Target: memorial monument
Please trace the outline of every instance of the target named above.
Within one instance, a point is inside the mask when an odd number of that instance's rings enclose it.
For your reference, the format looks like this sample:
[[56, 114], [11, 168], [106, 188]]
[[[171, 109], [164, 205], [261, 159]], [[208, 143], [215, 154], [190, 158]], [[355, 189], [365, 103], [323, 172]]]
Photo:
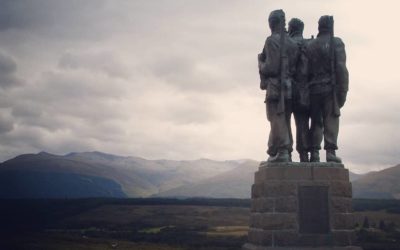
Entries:
[[[272, 33], [266, 40], [262, 53], [258, 55], [259, 71], [261, 80], [260, 88], [267, 91], [265, 99], [267, 118], [270, 123], [270, 132], [268, 140], [268, 160], [260, 163], [259, 169], [255, 174], [255, 179], [252, 189], [252, 199], [248, 242], [243, 246], [243, 250], [303, 250], [310, 249], [361, 250], [355, 245], [354, 218], [352, 212], [352, 188], [349, 179], [349, 172], [344, 166], [340, 158], [336, 156], [340, 111], [345, 102], [348, 88], [348, 76], [344, 43], [333, 34], [334, 25], [332, 16], [322, 16], [318, 23], [319, 34], [316, 39], [303, 39], [302, 32], [305, 24], [298, 18], [290, 20], [288, 34], [285, 27], [285, 13], [281, 10], [271, 11], [268, 21]], [[296, 122], [296, 149], [300, 156], [300, 162], [292, 162], [293, 140], [290, 121], [293, 112]], [[326, 152], [326, 162], [320, 162], [319, 152], [323, 138]]]

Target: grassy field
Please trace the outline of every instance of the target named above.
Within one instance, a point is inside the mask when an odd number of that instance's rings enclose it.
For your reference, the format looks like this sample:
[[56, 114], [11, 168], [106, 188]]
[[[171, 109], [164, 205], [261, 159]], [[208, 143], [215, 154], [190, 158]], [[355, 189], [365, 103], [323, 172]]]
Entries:
[[[249, 214], [248, 201], [244, 200], [142, 200], [84, 199], [82, 200], [10, 200], [1, 202], [0, 213], [0, 249], [113, 249], [168, 250], [172, 249], [199, 250], [205, 249], [226, 250], [239, 250], [247, 237]], [[355, 202], [357, 228], [360, 241], [365, 250], [380, 249], [400, 249], [400, 215], [395, 208], [399, 203], [395, 201], [387, 202], [386, 209], [382, 202], [368, 201]]]

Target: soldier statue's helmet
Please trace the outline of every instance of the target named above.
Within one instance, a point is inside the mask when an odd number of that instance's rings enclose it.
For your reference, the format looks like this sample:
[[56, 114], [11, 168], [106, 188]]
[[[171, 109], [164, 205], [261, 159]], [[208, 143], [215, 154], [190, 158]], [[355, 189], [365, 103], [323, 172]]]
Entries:
[[332, 20], [333, 20], [332, 16], [326, 15], [322, 16], [321, 16], [318, 22], [318, 28], [319, 32], [330, 31], [332, 29], [333, 25]]
[[271, 12], [268, 19], [269, 25], [271, 29], [277, 27], [281, 22], [285, 22], [285, 14], [283, 10], [282, 9], [278, 9]]
[[303, 33], [304, 27], [304, 22], [297, 18], [293, 18], [289, 21], [288, 25], [289, 25], [288, 29], [289, 33], [298, 32]]

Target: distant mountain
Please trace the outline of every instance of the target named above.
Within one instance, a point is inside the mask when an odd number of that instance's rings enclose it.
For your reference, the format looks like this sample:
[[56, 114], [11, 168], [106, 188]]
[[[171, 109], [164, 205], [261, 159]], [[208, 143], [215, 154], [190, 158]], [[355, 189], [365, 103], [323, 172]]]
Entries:
[[251, 186], [254, 181], [254, 173], [258, 170], [259, 162], [248, 160], [243, 162], [238, 166], [231, 170], [193, 184], [189, 184], [157, 194], [158, 197], [201, 197], [224, 198], [247, 198], [251, 197]]
[[29, 154], [21, 155], [0, 164], [0, 198], [10, 197], [19, 198], [48, 198], [106, 197], [145, 197], [180, 186], [197, 182], [233, 169], [241, 163], [234, 161], [214, 161], [206, 159], [191, 161], [149, 160], [137, 157], [125, 157], [96, 152], [72, 153], [62, 156], [42, 152], [38, 154]]
[[115, 197], [122, 198], [127, 197], [118, 183], [110, 179], [103, 178], [94, 176], [90, 176], [71, 173], [47, 172], [25, 171], [6, 171], [0, 173], [0, 198], [6, 198], [10, 199], [19, 198], [76, 198], [99, 197]]
[[[236, 168], [221, 174], [191, 185], [187, 185], [159, 193], [157, 196], [164, 197], [208, 197], [221, 198], [225, 197], [238, 198], [250, 198], [250, 190], [254, 180], [254, 172], [256, 172], [258, 168], [258, 162], [252, 161], [247, 161]], [[350, 171], [349, 173], [349, 177], [353, 187], [353, 197], [358, 198], [385, 199], [400, 199], [400, 165], [376, 172], [372, 172], [365, 174], [356, 174]]]
[[[258, 170], [259, 162], [248, 160], [233, 169], [213, 177], [201, 181], [193, 184], [189, 184], [160, 193], [154, 196], [163, 197], [201, 197], [224, 198], [251, 198], [251, 186], [254, 181], [254, 173]], [[350, 181], [355, 180], [362, 177], [364, 175], [349, 172]]]
[[350, 171], [349, 172], [349, 178], [351, 182], [352, 182], [362, 177], [363, 176], [365, 175], [363, 174], [357, 174]]
[[[205, 159], [191, 161], [149, 160], [137, 157], [126, 157], [97, 152], [70, 153], [66, 155], [55, 155], [42, 152], [37, 154], [27, 154], [21, 155], [0, 164], [0, 198], [70, 198], [93, 197], [148, 197], [152, 196], [165, 197], [203, 197], [226, 198], [250, 198], [250, 191], [254, 178], [254, 173], [258, 168], [258, 162], [250, 160], [216, 161]], [[393, 198], [400, 199], [400, 165], [377, 172], [361, 175], [350, 172], [350, 179], [353, 183], [354, 197], [359, 198]]]
[[400, 165], [399, 165], [379, 171], [375, 172], [371, 172], [361, 177], [353, 182], [353, 193], [354, 197], [361, 198], [398, 199], [400, 199]]

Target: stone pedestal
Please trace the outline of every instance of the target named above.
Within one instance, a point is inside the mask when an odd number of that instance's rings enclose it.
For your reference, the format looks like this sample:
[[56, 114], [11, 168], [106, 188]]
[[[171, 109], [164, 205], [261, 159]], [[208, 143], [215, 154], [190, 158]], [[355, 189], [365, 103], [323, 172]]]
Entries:
[[341, 250], [347, 249], [362, 250], [352, 245], [355, 243], [354, 220], [352, 213], [352, 190], [348, 171], [343, 164], [331, 163], [272, 163], [262, 162], [258, 170], [255, 174], [255, 182], [252, 187], [252, 200], [248, 241], [243, 247], [244, 250], [285, 250], [330, 249]]

